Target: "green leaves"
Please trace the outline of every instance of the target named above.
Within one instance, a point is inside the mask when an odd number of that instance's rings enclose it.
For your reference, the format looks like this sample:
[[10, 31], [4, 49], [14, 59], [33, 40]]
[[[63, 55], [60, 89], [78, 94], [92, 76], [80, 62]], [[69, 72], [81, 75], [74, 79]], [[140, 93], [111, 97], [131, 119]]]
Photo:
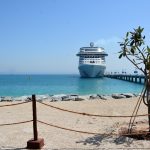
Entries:
[[120, 46], [123, 46], [125, 44], [121, 43]]
[[129, 32], [126, 33], [126, 39], [129, 35]]
[[123, 55], [122, 52], [119, 56], [119, 59], [121, 59]]
[[130, 46], [134, 46], [133, 45], [135, 42], [133, 39], [130, 44]]
[[[135, 28], [134, 31], [127, 32], [125, 38], [123, 42], [120, 42], [120, 46], [122, 50], [122, 52], [124, 51], [128, 51], [130, 55], [131, 54], [134, 55], [139, 48], [143, 45], [144, 45], [144, 42], [145, 36], [142, 35], [143, 30], [145, 29], [139, 26], [136, 30]], [[149, 46], [147, 49], [150, 54], [150, 51]], [[124, 57], [126, 54], [123, 54]], [[122, 57], [121, 55], [120, 58]]]
[[142, 33], [144, 29], [145, 28], [141, 28], [139, 25], [138, 29], [136, 29], [138, 33]]
[[134, 66], [140, 70], [145, 74], [146, 71], [150, 69], [150, 59], [149, 61], [150, 53], [150, 48], [149, 46], [145, 46], [145, 35], [143, 35], [144, 28], [143, 28], [139, 26], [138, 28], [134, 29], [133, 30], [126, 33], [125, 37], [122, 42], [119, 42], [121, 49], [121, 51], [119, 53], [119, 59], [123, 58], [121, 57], [126, 57]]
[[133, 48], [130, 49], [132, 50], [130, 50], [133, 55], [134, 55], [135, 52]]
[[150, 53], [150, 49], [148, 45], [147, 48], [147, 52]]
[[145, 44], [144, 43], [145, 36], [142, 36], [142, 31], [143, 33], [144, 28], [141, 28], [140, 26], [136, 29], [134, 29], [134, 32], [126, 32], [129, 33], [128, 36], [130, 39], [130, 46], [134, 46], [132, 45], [136, 46], [140, 46]]

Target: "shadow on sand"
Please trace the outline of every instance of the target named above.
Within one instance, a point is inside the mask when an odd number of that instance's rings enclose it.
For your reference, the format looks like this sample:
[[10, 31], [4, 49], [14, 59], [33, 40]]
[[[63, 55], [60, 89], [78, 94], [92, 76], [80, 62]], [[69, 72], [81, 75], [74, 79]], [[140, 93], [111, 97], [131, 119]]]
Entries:
[[89, 145], [97, 146], [97, 147], [101, 145], [103, 143], [101, 142], [106, 142], [113, 143], [117, 145], [125, 144], [129, 146], [130, 146], [131, 143], [132, 145], [133, 139], [131, 138], [123, 136], [115, 137], [114, 137], [110, 135], [111, 136], [105, 135], [101, 135], [99, 134], [91, 137], [85, 138], [87, 139], [80, 141], [75, 142], [78, 143], [82, 143], [84, 145], [91, 144]]

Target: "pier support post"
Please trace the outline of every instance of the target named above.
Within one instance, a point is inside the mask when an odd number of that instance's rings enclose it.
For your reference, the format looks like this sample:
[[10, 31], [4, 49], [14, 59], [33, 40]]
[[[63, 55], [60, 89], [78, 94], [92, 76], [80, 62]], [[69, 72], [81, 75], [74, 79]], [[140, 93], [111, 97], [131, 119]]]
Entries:
[[37, 118], [36, 103], [36, 99], [35, 95], [32, 95], [32, 102], [33, 116], [33, 136], [34, 138], [28, 141], [27, 142], [27, 149], [41, 149], [44, 145], [44, 139], [42, 138], [38, 138], [37, 125]]
[[129, 80], [131, 83], [132, 79], [131, 76], [129, 76]]
[[133, 77], [131, 77], [131, 82], [133, 82]]

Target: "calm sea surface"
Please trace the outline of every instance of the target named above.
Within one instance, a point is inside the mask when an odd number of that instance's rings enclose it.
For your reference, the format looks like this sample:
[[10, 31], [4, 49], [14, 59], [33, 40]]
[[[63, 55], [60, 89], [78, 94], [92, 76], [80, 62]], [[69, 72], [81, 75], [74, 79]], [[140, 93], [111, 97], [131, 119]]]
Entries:
[[107, 95], [114, 93], [138, 93], [142, 91], [143, 85], [128, 82], [124, 81], [106, 78], [82, 78], [81, 79], [79, 75], [0, 75], [0, 96], [19, 96], [35, 94], [51, 94], [82, 94], [80, 95], [89, 94], [109, 94]]

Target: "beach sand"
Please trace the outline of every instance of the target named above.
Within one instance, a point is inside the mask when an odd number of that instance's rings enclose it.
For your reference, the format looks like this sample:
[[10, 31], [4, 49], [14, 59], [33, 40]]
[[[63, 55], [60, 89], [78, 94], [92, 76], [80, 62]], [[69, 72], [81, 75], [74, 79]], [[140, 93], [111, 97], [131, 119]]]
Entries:
[[[89, 132], [94, 132], [98, 134], [87, 134], [64, 130], [38, 123], [38, 134], [39, 138], [44, 138], [45, 144], [44, 149], [103, 149], [101, 148], [109, 149], [107, 148], [115, 149], [119, 148], [124, 149], [133, 148], [137, 149], [150, 148], [150, 141], [142, 140], [136, 140], [129, 138], [125, 137], [111, 136], [104, 136], [100, 134], [105, 133], [118, 133], [118, 129], [122, 127], [128, 127], [128, 123], [131, 118], [103, 118], [92, 116], [88, 116], [70, 113], [59, 110], [45, 106], [37, 102], [37, 106], [38, 120], [39, 120], [56, 125], [62, 127], [77, 130]], [[112, 115], [131, 115], [138, 99], [139, 98], [130, 98], [126, 99], [95, 100], [54, 102], [42, 101], [45, 103], [62, 108], [75, 111], [93, 114]], [[28, 122], [30, 123], [8, 126], [0, 126], [0, 149], [15, 149], [17, 150], [25, 148], [28, 140], [29, 140], [33, 137], [33, 133], [32, 122]], [[26, 103], [26, 104], [10, 107], [0, 107], [0, 124], [32, 120], [32, 103]], [[137, 125], [139, 124], [141, 128], [148, 128], [147, 120], [147, 116], [143, 117], [137, 117], [135, 121], [138, 122]], [[142, 103], [139, 110], [138, 114], [147, 114], [147, 107]], [[1, 102], [0, 105], [10, 104], [18, 102]]]

